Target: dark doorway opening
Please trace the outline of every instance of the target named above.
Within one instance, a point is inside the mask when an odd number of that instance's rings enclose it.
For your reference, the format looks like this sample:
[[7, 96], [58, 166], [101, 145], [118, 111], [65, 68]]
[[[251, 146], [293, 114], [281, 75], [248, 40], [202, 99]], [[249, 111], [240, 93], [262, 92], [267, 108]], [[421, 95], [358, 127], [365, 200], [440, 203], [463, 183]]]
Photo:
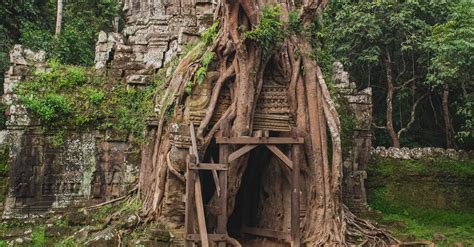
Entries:
[[230, 236], [237, 238], [242, 238], [243, 236], [241, 229], [245, 226], [257, 226], [259, 219], [259, 209], [261, 208], [260, 201], [261, 203], [260, 197], [262, 196], [262, 177], [265, 175], [264, 172], [266, 168], [269, 164], [273, 154], [264, 146], [260, 146], [251, 151], [246, 169], [242, 177], [241, 184], [236, 199], [235, 209], [229, 218], [228, 225], [228, 231]]

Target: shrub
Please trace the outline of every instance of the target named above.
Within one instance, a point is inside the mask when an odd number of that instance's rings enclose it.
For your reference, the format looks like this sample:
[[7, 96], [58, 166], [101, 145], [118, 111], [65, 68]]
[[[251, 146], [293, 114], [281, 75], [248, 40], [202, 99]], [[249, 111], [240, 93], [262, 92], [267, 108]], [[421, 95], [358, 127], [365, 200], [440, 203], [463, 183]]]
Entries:
[[264, 6], [262, 18], [258, 26], [257, 26], [252, 30], [245, 33], [244, 37], [255, 42], [262, 48], [264, 52], [264, 56], [269, 54], [271, 49], [272, 49], [281, 43], [285, 35], [284, 26], [280, 18], [281, 15], [279, 6]]

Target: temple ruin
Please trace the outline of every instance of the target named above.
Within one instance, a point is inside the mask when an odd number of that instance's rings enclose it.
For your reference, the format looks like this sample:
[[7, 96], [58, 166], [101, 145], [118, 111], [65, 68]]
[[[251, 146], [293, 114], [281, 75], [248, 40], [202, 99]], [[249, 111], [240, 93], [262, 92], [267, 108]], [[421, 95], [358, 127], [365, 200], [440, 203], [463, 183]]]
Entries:
[[[167, 157], [171, 166], [166, 175], [168, 181], [165, 196], [166, 211], [163, 221], [171, 227], [189, 233], [185, 237], [188, 243], [202, 239], [192, 222], [202, 216], [191, 214], [195, 194], [189, 183], [201, 177], [203, 208], [206, 222], [216, 221], [215, 235], [209, 235], [210, 240], [218, 241], [223, 235], [244, 233], [290, 241], [298, 241], [298, 231], [290, 231], [299, 225], [300, 216], [304, 214], [307, 197], [305, 178], [305, 167], [298, 167], [292, 147], [302, 143], [301, 137], [294, 136], [290, 131], [295, 121], [289, 113], [288, 92], [287, 84], [280, 75], [269, 71], [264, 76], [264, 82], [255, 113], [253, 130], [260, 131], [261, 136], [245, 140], [222, 137], [211, 141], [207, 153], [199, 153], [199, 143], [193, 143], [194, 126], [199, 126], [209, 104], [213, 84], [217, 78], [217, 72], [208, 72], [206, 79], [186, 100], [186, 109], [180, 123], [174, 124], [169, 138], [172, 148]], [[31, 51], [20, 46], [15, 46], [11, 53], [11, 66], [5, 77], [5, 91], [2, 100], [9, 105], [6, 135], [9, 144], [12, 163], [10, 187], [3, 215], [7, 217], [58, 210], [66, 207], [90, 205], [122, 196], [134, 187], [139, 174], [140, 155], [135, 152], [127, 137], [101, 130], [86, 132], [71, 130], [65, 131], [65, 142], [59, 146], [53, 145], [54, 133], [45, 132], [38, 121], [30, 116], [22, 106], [17, 104], [14, 86], [30, 76], [33, 69], [47, 70], [44, 53]], [[214, 0], [183, 0], [175, 1], [125, 0], [126, 26], [122, 33], [99, 33], [96, 49], [95, 67], [98, 73], [106, 74], [106, 80], [138, 88], [149, 84], [153, 75], [174, 57], [182, 52], [185, 46], [199, 39], [199, 34], [213, 23], [215, 4]], [[344, 200], [353, 212], [364, 212], [367, 208], [364, 184], [368, 159], [371, 146], [371, 89], [357, 90], [355, 83], [350, 81], [341, 64], [337, 62], [334, 66], [334, 86], [342, 102], [347, 105], [355, 124], [348, 152], [344, 160]], [[226, 164], [249, 152], [249, 164], [243, 176], [242, 183], [237, 194], [234, 213], [227, 220], [225, 199], [218, 206], [210, 199], [217, 188], [224, 199], [226, 194]], [[230, 106], [230, 91], [224, 88], [217, 105], [216, 112], [211, 122], [216, 121]], [[237, 152], [230, 154], [225, 145], [241, 145]], [[156, 122], [150, 121], [149, 129], [157, 128]], [[191, 153], [191, 160], [185, 158]]]

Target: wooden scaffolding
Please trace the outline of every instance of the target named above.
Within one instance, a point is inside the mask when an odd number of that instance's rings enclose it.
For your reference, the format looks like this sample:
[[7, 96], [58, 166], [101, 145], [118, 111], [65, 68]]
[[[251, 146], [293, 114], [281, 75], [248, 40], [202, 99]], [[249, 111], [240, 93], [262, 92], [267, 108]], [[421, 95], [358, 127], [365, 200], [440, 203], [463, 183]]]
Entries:
[[[296, 158], [299, 157], [297, 145], [304, 144], [304, 138], [293, 136], [295, 137], [217, 137], [216, 142], [219, 146], [219, 163], [201, 163], [199, 157], [195, 132], [193, 124], [190, 124], [190, 132], [192, 145], [190, 151], [187, 162], [186, 197], [185, 220], [185, 239], [186, 247], [191, 247], [197, 245], [208, 247], [210, 242], [214, 242], [219, 247], [226, 247], [229, 240], [227, 229], [228, 216], [227, 207], [227, 201], [228, 197], [227, 188], [228, 170], [229, 164], [246, 154], [260, 145], [266, 146], [281, 162], [281, 167], [290, 178], [291, 190], [291, 228], [289, 232], [243, 226], [242, 232], [248, 234], [263, 237], [283, 240], [290, 243], [292, 247], [300, 247], [300, 168]], [[215, 233], [209, 234], [206, 228], [204, 205], [202, 197], [201, 183], [199, 175], [199, 170], [208, 170], [212, 172], [218, 198], [219, 198], [219, 205], [217, 209], [217, 227]], [[291, 145], [291, 149], [293, 160], [280, 150], [276, 145]], [[231, 153], [230, 145], [238, 145], [242, 147]], [[197, 220], [198, 233], [195, 232], [194, 225]]]

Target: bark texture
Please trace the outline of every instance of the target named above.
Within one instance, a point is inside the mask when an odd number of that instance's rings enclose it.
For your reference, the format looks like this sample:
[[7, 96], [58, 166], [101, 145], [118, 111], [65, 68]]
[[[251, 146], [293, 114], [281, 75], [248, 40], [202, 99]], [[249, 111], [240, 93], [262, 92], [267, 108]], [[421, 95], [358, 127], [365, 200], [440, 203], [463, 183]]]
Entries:
[[445, 131], [446, 147], [448, 148], [452, 148], [453, 146], [452, 139], [452, 127], [448, 104], [449, 100], [449, 86], [446, 82], [444, 85], [443, 83], [443, 90], [442, 103], [443, 115]]
[[55, 31], [55, 35], [56, 37], [60, 35], [62, 27], [63, 8], [63, 0], [57, 0], [57, 13], [56, 20]]
[[[213, 88], [207, 111], [197, 130], [201, 154], [205, 153], [211, 139], [220, 132], [233, 137], [262, 135], [262, 131], [253, 131], [253, 116], [264, 81], [265, 70], [277, 70], [287, 82], [290, 113], [295, 121], [292, 131], [305, 139], [305, 145], [301, 149], [300, 165], [308, 169], [308, 195], [305, 215], [302, 225], [302, 243], [308, 246], [319, 246], [323, 245], [336, 246], [365, 242], [370, 244], [391, 243], [394, 239], [368, 222], [359, 219], [349, 212], [342, 202], [341, 184], [342, 178], [342, 165], [340, 133], [341, 129], [338, 115], [319, 66], [311, 56], [313, 48], [307, 35], [302, 32], [289, 34], [272, 47], [263, 47], [256, 42], [247, 38], [245, 33], [259, 27], [264, 6], [278, 6], [281, 12], [282, 23], [287, 23], [287, 17], [291, 11], [297, 11], [302, 26], [311, 26], [315, 18], [327, 4], [326, 0], [285, 1], [223, 0], [220, 4], [219, 11], [220, 21], [218, 35], [205, 50], [198, 46], [181, 59], [171, 79], [164, 85], [165, 89], [158, 103], [160, 114], [157, 128], [149, 133], [152, 142], [144, 146], [140, 180], [140, 190], [144, 198], [143, 210], [150, 219], [165, 219], [168, 208], [163, 199], [166, 193], [167, 174], [174, 172], [169, 169], [167, 156], [172, 150], [169, 139], [173, 124], [182, 120], [184, 101], [187, 96], [185, 88], [188, 81], [196, 80], [196, 72], [205, 53], [211, 52], [215, 54], [213, 62], [219, 73]], [[242, 176], [248, 164], [248, 154], [232, 162], [229, 166], [228, 191], [228, 208], [229, 216], [233, 211]], [[211, 124], [222, 88], [229, 88], [232, 103], [215, 123]], [[173, 112], [173, 117], [167, 117], [168, 112]]]

